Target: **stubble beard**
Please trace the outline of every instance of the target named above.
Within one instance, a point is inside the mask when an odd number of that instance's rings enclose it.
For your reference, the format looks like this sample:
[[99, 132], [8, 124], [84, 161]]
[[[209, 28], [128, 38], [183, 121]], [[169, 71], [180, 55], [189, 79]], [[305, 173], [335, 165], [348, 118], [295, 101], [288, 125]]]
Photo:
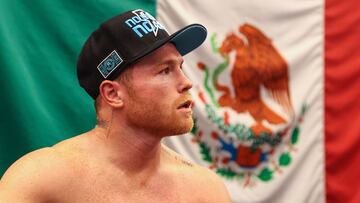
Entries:
[[131, 97], [131, 101], [130, 105], [127, 109], [127, 116], [128, 124], [136, 128], [141, 129], [160, 136], [164, 136], [177, 135], [187, 133], [192, 129], [193, 125], [193, 120], [191, 115], [187, 116], [180, 115], [176, 110], [178, 104], [175, 101], [171, 104], [165, 102], [165, 104], [160, 104], [149, 99], [143, 99], [133, 94]]

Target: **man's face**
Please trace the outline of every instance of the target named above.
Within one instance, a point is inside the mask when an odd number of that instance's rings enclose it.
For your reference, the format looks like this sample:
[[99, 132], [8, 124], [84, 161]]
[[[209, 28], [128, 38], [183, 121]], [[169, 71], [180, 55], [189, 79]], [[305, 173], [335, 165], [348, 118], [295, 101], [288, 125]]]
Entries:
[[192, 113], [191, 108], [193, 104], [190, 93], [187, 91], [193, 86], [184, 74], [182, 68], [183, 58], [178, 52], [173, 44], [167, 43], [156, 51], [146, 56], [135, 65], [131, 69], [129, 74], [131, 78], [130, 83], [126, 97], [125, 106], [126, 117], [129, 125], [138, 128], [163, 136], [181, 134], [189, 132], [193, 126]]

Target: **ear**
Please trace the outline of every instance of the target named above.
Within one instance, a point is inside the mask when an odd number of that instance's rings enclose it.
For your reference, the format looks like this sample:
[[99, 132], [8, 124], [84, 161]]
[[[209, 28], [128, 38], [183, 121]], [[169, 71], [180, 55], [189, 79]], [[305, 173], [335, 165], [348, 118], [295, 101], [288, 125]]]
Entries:
[[106, 103], [115, 108], [120, 108], [124, 105], [123, 98], [123, 93], [121, 90], [120, 84], [117, 82], [115, 81], [105, 80], [100, 84], [99, 91], [99, 92], [102, 97]]

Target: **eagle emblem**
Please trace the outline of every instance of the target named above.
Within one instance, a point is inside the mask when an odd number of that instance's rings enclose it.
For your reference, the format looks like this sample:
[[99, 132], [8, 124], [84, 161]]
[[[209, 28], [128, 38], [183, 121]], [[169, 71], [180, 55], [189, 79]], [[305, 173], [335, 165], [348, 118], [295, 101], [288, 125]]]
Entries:
[[[218, 47], [216, 40], [216, 33], [212, 34], [210, 41], [213, 52], [222, 61], [218, 64], [212, 65], [200, 61], [197, 65], [203, 74], [203, 85], [195, 87], [199, 106], [195, 110], [194, 117], [195, 123], [192, 133], [194, 142], [198, 144], [203, 159], [211, 164], [208, 166], [224, 177], [243, 181], [244, 187], [255, 186], [256, 180], [267, 181], [272, 179], [275, 172], [281, 173], [282, 169], [291, 163], [291, 154], [296, 152], [295, 146], [298, 141], [300, 132], [300, 124], [308, 106], [304, 104], [298, 116], [295, 115], [290, 95], [289, 80], [289, 67], [285, 59], [275, 47], [271, 39], [253, 25], [243, 24], [238, 27], [239, 34], [232, 32], [226, 35]], [[206, 119], [201, 116], [206, 112]]]

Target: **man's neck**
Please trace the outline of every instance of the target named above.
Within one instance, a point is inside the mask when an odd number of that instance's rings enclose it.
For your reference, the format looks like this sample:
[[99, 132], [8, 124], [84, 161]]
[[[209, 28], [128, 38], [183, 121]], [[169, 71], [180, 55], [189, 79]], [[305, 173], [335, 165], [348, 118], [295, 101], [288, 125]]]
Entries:
[[89, 134], [91, 141], [98, 144], [103, 153], [104, 158], [111, 164], [118, 168], [127, 174], [128, 176], [141, 174], [146, 175], [150, 175], [156, 172], [160, 165], [162, 151], [161, 142], [161, 137], [157, 137], [149, 134], [149, 133], [139, 130], [135, 131], [129, 128], [116, 129], [109, 127], [101, 128], [103, 127], [95, 127]]

